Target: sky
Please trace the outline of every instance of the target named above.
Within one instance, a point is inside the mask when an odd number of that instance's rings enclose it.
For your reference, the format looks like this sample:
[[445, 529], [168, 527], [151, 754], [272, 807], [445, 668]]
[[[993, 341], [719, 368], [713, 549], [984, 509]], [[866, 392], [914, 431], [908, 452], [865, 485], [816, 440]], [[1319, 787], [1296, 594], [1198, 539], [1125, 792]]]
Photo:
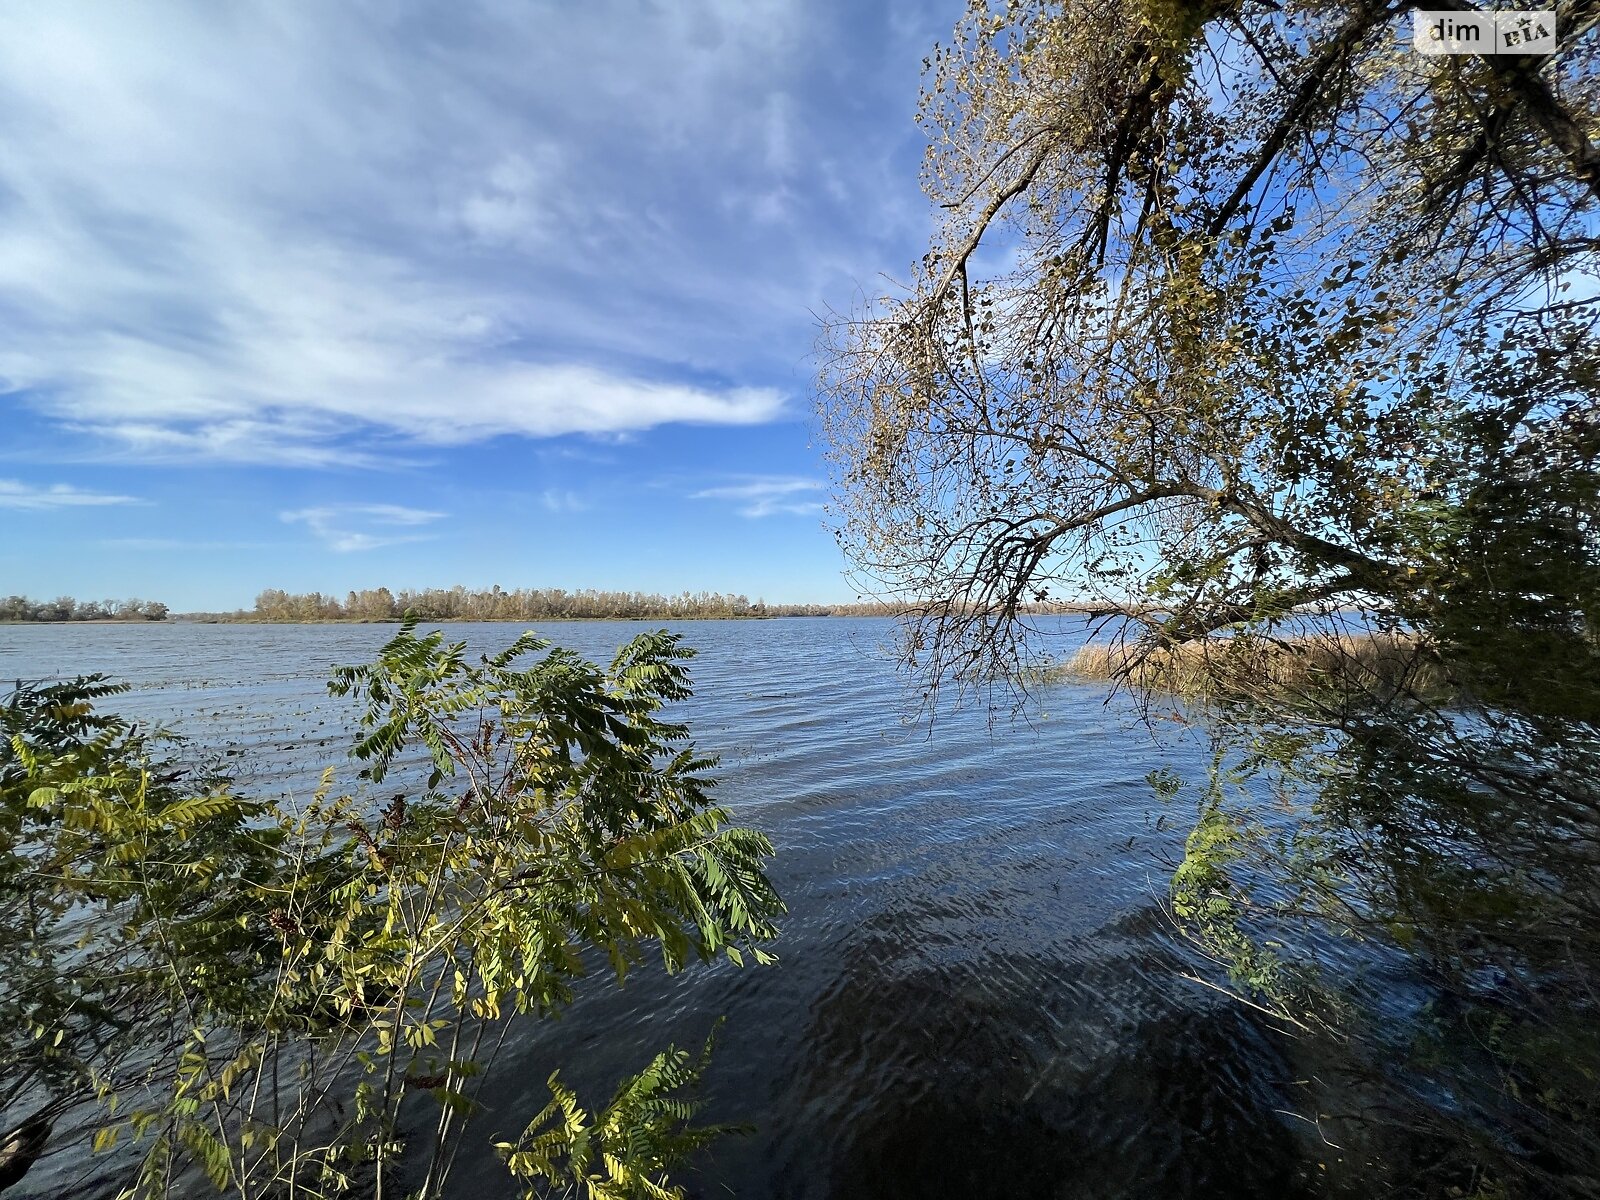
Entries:
[[0, 595], [158, 598], [180, 611], [246, 608], [266, 586], [298, 591], [448, 585], [740, 592], [770, 601], [831, 602], [855, 597], [827, 524], [828, 485], [811, 404], [820, 313], [847, 310], [910, 274], [935, 225], [917, 178], [924, 137], [914, 120], [922, 60], [960, 17], [961, 0], [669, 0], [582, 4], [500, 0], [252, 4], [6, 0], [0, 29]]

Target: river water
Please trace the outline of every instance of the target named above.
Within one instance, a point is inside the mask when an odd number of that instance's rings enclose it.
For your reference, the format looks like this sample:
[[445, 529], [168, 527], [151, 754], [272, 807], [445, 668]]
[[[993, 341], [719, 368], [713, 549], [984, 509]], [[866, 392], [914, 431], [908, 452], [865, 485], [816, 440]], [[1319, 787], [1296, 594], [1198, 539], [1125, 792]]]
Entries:
[[[673, 715], [688, 722], [701, 749], [721, 754], [719, 800], [777, 844], [773, 875], [789, 906], [775, 966], [638, 972], [624, 986], [588, 986], [563, 1020], [533, 1026], [501, 1055], [452, 1181], [452, 1195], [485, 1199], [512, 1194], [509, 1179], [487, 1149], [493, 1134], [513, 1136], [548, 1097], [544, 1081], [554, 1067], [594, 1103], [669, 1042], [698, 1046], [719, 1014], [727, 1017], [706, 1083], [707, 1119], [751, 1123], [754, 1133], [721, 1141], [686, 1182], [705, 1197], [1280, 1197], [1314, 1193], [1330, 1153], [1291, 1112], [1303, 1103], [1283, 1047], [1246, 1010], [1178, 974], [1202, 969], [1169, 926], [1160, 905], [1190, 812], [1163, 810], [1143, 779], [1157, 765], [1196, 775], [1205, 759], [1175, 723], [1161, 740], [1096, 686], [1056, 685], [1038, 696], [1044, 714], [1024, 723], [976, 708], [921, 721], [885, 648], [894, 630], [884, 619], [827, 618], [673, 624], [697, 650], [694, 697]], [[250, 789], [309, 791], [323, 765], [343, 764], [350, 710], [323, 690], [330, 665], [370, 660], [391, 626], [162, 625], [0, 626], [0, 681], [105, 671], [135, 686], [115, 707], [189, 735], [195, 752], [224, 751]], [[546, 636], [602, 661], [646, 624], [574, 621], [541, 627]], [[13, 1195], [110, 1194], [57, 1158]], [[519, 628], [504, 624], [447, 626], [476, 650], [501, 649]], [[1062, 654], [1083, 641], [1082, 621], [1063, 617], [1042, 635]]]

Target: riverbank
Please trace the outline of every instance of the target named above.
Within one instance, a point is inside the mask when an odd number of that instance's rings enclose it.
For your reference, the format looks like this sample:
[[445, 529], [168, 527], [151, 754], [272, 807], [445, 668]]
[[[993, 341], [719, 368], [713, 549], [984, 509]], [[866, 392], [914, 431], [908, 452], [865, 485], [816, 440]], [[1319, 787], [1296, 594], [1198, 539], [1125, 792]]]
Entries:
[[[542, 614], [490, 616], [420, 612], [415, 615], [419, 621], [437, 623], [508, 624], [578, 623], [620, 621], [757, 621], [818, 618], [903, 617], [915, 612], [912, 608], [869, 605], [844, 605], [840, 606], [771, 606], [765, 611], [725, 612], [649, 612], [635, 611], [573, 615]], [[267, 616], [250, 613], [229, 614], [183, 613], [171, 615], [168, 623], [299, 625], [332, 625], [401, 624], [405, 616], [320, 616], [303, 618]], [[1062, 606], [1028, 615], [1033, 616], [1082, 616], [1097, 611], [1086, 607]]]
[[[583, 623], [614, 621], [708, 620], [727, 621], [771, 620], [842, 616], [897, 616], [896, 612], [849, 613], [829, 611], [812, 613], [634, 614], [568, 616], [502, 616], [498, 617], [418, 615], [419, 621], [435, 623], [510, 624]], [[236, 616], [216, 616], [208, 614], [178, 614], [168, 623], [276, 625], [337, 625], [400, 624], [405, 617], [327, 617], [292, 619], [248, 615]]]
[[118, 618], [62, 619], [0, 619], [0, 626], [72, 625], [76, 626], [99, 625], [158, 625], [180, 619], [170, 616], [162, 618], [146, 618], [142, 617]]

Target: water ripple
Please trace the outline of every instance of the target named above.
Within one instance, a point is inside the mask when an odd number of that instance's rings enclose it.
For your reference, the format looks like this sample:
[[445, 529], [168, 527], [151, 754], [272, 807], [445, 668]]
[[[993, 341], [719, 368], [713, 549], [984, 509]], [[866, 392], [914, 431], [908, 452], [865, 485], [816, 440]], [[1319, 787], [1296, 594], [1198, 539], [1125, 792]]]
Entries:
[[[1050, 697], [1051, 720], [991, 728], [984, 713], [953, 714], [928, 731], [907, 721], [906, 684], [879, 649], [891, 636], [884, 621], [829, 619], [676, 625], [698, 650], [695, 697], [680, 710], [703, 748], [722, 755], [721, 799], [777, 843], [776, 878], [790, 905], [776, 967], [738, 971], [725, 964], [675, 978], [646, 970], [625, 987], [587, 987], [567, 1019], [542, 1025], [511, 1047], [488, 1085], [479, 1136], [512, 1132], [543, 1104], [543, 1081], [554, 1065], [594, 1100], [668, 1042], [702, 1039], [717, 1014], [729, 1016], [709, 1081], [711, 1118], [754, 1123], [758, 1133], [719, 1145], [694, 1183], [698, 1195], [758, 1197], [1279, 1197], [1304, 1193], [1315, 1174], [1303, 1136], [1279, 1115], [1290, 1073], [1271, 1042], [1236, 1008], [1176, 977], [1186, 951], [1170, 936], [1157, 904], [1179, 836], [1159, 828], [1144, 774], [1162, 761], [1195, 771], [1203, 760], [1180, 744], [1158, 755], [1147, 734], [1090, 689], [1063, 688]], [[140, 720], [175, 724], [202, 749], [234, 749], [252, 787], [306, 791], [345, 745], [350, 711], [322, 691], [329, 665], [370, 658], [390, 628], [339, 626], [0, 627], [0, 678], [30, 678], [106, 670], [138, 686], [121, 707]], [[550, 625], [542, 633], [602, 659], [645, 626], [619, 622]], [[506, 1195], [499, 1165], [482, 1153], [460, 1165], [454, 1195]], [[450, 631], [486, 651], [505, 645], [517, 630], [507, 626], [457, 626]], [[1058, 632], [1069, 647], [1082, 629], [1068, 620]]]

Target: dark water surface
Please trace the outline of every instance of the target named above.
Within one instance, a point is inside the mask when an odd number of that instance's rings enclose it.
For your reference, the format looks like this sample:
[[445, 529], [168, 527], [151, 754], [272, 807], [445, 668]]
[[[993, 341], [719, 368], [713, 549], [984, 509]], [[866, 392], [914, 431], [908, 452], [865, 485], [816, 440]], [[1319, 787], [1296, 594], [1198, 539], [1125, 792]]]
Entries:
[[[1057, 686], [1041, 697], [1049, 716], [1027, 725], [972, 711], [912, 724], [905, 683], [881, 649], [893, 632], [885, 620], [827, 618], [674, 624], [698, 650], [695, 697], [680, 709], [702, 749], [722, 755], [720, 800], [777, 844], [773, 874], [789, 906], [775, 967], [637, 973], [625, 987], [590, 986], [562, 1021], [542, 1023], [501, 1055], [455, 1175], [451, 1194], [485, 1199], [513, 1194], [509, 1179], [486, 1149], [494, 1134], [512, 1136], [548, 1099], [544, 1081], [554, 1067], [594, 1103], [670, 1041], [698, 1046], [719, 1014], [727, 1017], [707, 1083], [708, 1119], [753, 1123], [755, 1134], [722, 1141], [690, 1182], [693, 1195], [750, 1197], [1276, 1197], [1305, 1194], [1329, 1151], [1285, 1112], [1300, 1102], [1281, 1045], [1226, 999], [1177, 975], [1196, 968], [1159, 908], [1189, 813], [1164, 814], [1143, 779], [1156, 765], [1197, 773], [1202, 750], [1179, 740], [1162, 745], [1093, 687]], [[126, 715], [173, 724], [200, 748], [230, 749], [251, 789], [309, 791], [323, 765], [344, 764], [349, 708], [323, 691], [329, 665], [368, 660], [394, 630], [383, 626], [0, 626], [0, 680], [108, 672], [137, 686], [118, 706]], [[648, 624], [586, 621], [541, 626], [544, 635], [602, 660]], [[500, 624], [448, 627], [483, 651], [501, 648], [520, 630]], [[1082, 623], [1066, 618], [1052, 637], [1065, 652], [1082, 640]], [[27, 1181], [39, 1196], [69, 1193], [44, 1175]]]

